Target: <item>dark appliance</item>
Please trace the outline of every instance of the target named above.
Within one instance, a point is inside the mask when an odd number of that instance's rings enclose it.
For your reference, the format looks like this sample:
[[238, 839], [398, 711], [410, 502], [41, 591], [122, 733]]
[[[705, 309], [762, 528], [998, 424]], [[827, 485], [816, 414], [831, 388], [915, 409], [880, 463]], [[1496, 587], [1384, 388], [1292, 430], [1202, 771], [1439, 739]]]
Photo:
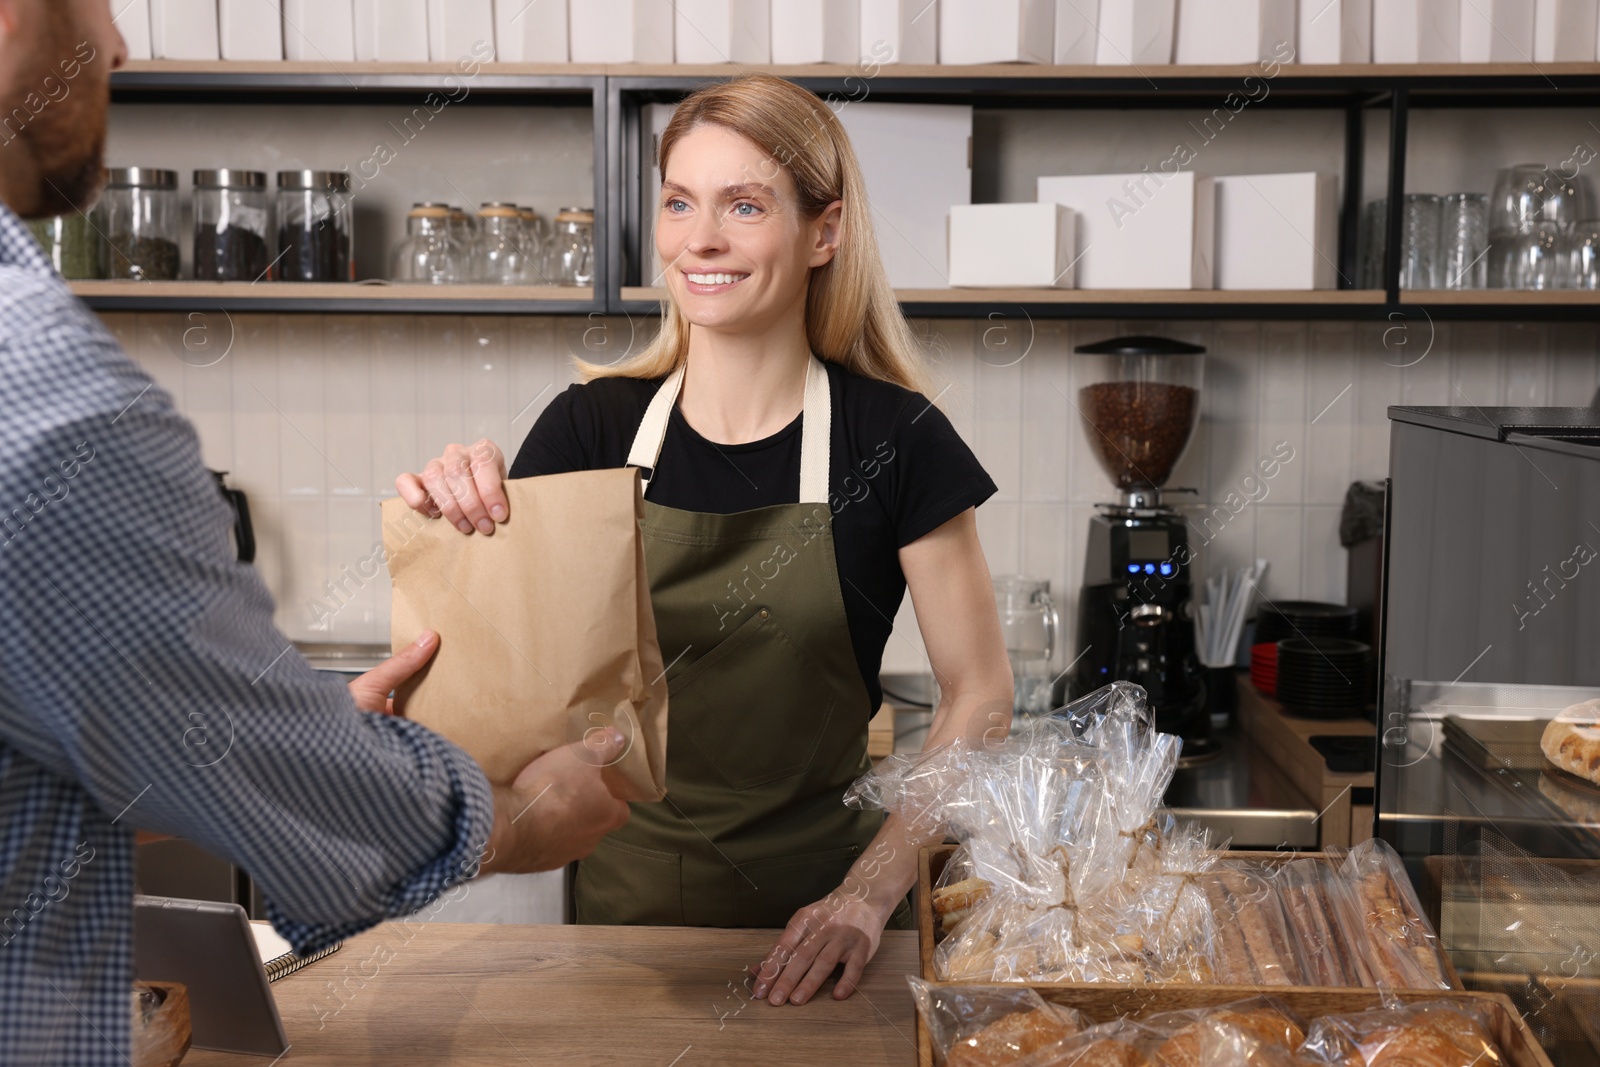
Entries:
[[1118, 680], [1139, 684], [1146, 692], [1158, 729], [1183, 737], [1186, 758], [1213, 752], [1203, 672], [1196, 657], [1192, 616], [1187, 525], [1183, 516], [1163, 503], [1161, 490], [1185, 451], [1198, 421], [1205, 349], [1195, 345], [1158, 337], [1126, 337], [1077, 347], [1076, 352], [1088, 357], [1087, 380], [1076, 400], [1091, 450], [1121, 495], [1117, 502], [1100, 504], [1090, 526], [1076, 633], [1082, 650], [1070, 688], [1074, 698]]
[[255, 557], [256, 547], [247, 498], [243, 491], [231, 488], [226, 483], [226, 476], [228, 472], [212, 471], [217, 484], [234, 517], [234, 540], [238, 562], [252, 563]]

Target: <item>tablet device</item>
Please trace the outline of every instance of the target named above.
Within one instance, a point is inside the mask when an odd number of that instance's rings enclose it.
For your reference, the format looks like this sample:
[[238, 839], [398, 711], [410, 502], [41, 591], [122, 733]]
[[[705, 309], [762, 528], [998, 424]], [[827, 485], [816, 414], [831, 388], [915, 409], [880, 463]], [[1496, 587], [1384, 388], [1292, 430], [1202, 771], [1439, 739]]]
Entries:
[[187, 988], [191, 1010], [192, 1046], [196, 1048], [276, 1057], [289, 1047], [245, 909], [236, 904], [136, 895], [134, 907], [135, 976], [138, 980], [180, 982]]

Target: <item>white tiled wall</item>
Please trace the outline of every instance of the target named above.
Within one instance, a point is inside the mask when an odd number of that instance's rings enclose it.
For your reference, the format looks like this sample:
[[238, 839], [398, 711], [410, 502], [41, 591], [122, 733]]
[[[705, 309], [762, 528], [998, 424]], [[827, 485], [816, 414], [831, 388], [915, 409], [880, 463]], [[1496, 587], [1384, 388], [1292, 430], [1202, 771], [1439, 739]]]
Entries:
[[[1210, 538], [1196, 528], [1197, 574], [1263, 557], [1272, 562], [1264, 587], [1271, 598], [1344, 599], [1345, 563], [1336, 528], [1348, 483], [1386, 474], [1389, 404], [1583, 405], [1600, 385], [1600, 327], [1584, 325], [1248, 322], [1192, 323], [1029, 322], [1025, 320], [928, 320], [917, 324], [944, 392], [940, 403], [1001, 488], [978, 516], [991, 571], [1046, 577], [1060, 593], [1071, 648], [1074, 596], [1092, 504], [1110, 497], [1110, 485], [1089, 452], [1077, 412], [1074, 345], [1122, 333], [1154, 333], [1198, 342], [1209, 349], [1202, 424], [1169, 485], [1195, 487], [1200, 501], [1218, 503], [1281, 440], [1295, 450], [1260, 502], [1248, 505]], [[278, 624], [297, 640], [387, 641], [388, 588], [384, 576], [361, 587], [354, 572], [380, 541], [377, 502], [393, 494], [394, 474], [417, 467], [449, 442], [491, 437], [512, 454], [546, 402], [570, 380], [570, 357], [612, 358], [642, 341], [649, 324], [613, 319], [309, 316], [241, 316], [197, 325], [174, 315], [107, 315], [123, 344], [173, 395], [198, 426], [206, 461], [250, 495], [259, 546], [259, 568], [279, 602]], [[886, 654], [886, 670], [918, 671], [921, 643], [908, 602]], [[329, 582], [342, 582], [346, 593], [330, 599]], [[1193, 506], [1195, 524], [1211, 509]]]

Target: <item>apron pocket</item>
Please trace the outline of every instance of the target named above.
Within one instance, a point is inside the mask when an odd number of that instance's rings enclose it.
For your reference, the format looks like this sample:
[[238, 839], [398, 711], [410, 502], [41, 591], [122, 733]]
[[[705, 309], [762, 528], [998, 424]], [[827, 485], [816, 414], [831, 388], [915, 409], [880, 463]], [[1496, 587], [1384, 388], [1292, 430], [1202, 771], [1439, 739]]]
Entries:
[[814, 764], [820, 745], [840, 704], [840, 698], [819, 667], [789, 638], [767, 609], [757, 612], [724, 641], [685, 671], [670, 694], [670, 727], [676, 737], [686, 735], [697, 751], [695, 763], [712, 769], [731, 788], [743, 791], [799, 775]]
[[737, 868], [744, 875], [731, 881], [732, 897], [728, 902], [727, 917], [715, 925], [759, 928], [783, 928], [802, 907], [819, 902], [840, 886], [853, 863], [862, 851], [857, 845], [823, 851], [743, 863]]
[[684, 924], [681, 877], [682, 860], [678, 854], [650, 849], [618, 840], [614, 835], [600, 840], [593, 854], [579, 863], [574, 885], [575, 920], [578, 924], [679, 926]]

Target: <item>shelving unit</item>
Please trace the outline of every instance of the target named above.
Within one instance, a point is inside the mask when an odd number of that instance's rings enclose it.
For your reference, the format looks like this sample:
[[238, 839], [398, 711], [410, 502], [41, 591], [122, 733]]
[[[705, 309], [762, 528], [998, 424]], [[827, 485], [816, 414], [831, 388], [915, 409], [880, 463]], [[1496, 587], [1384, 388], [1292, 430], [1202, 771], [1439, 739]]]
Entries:
[[[653, 314], [661, 292], [639, 286], [638, 241], [638, 121], [643, 104], [675, 101], [699, 86], [741, 71], [727, 66], [486, 64], [470, 77], [449, 64], [197, 63], [143, 60], [112, 76], [114, 101], [316, 104], [415, 100], [420, 92], [469, 93], [459, 106], [531, 106], [578, 103], [593, 109], [597, 282], [596, 289], [384, 286], [77, 283], [76, 289], [92, 307], [104, 309], [543, 314]], [[1268, 79], [1260, 66], [886, 66], [873, 69], [827, 65], [764, 68], [811, 88], [836, 108], [860, 100], [971, 104], [979, 108], [1127, 109], [1217, 107], [1251, 77], [1271, 87], [1252, 107], [1337, 109], [1345, 114], [1344, 191], [1340, 227], [1340, 274], [1354, 279], [1367, 120], [1376, 114], [1388, 120], [1386, 186], [1391, 203], [1404, 194], [1407, 120], [1411, 108], [1600, 106], [1600, 64], [1492, 65], [1285, 65]], [[1590, 317], [1600, 310], [1600, 292], [1399, 291], [1400, 217], [1390, 213], [1384, 289], [1308, 291], [901, 290], [899, 296], [908, 315], [981, 318], [1017, 314], [1033, 317], [1323, 319], [1383, 320], [1426, 313], [1430, 318], [1555, 320]]]

